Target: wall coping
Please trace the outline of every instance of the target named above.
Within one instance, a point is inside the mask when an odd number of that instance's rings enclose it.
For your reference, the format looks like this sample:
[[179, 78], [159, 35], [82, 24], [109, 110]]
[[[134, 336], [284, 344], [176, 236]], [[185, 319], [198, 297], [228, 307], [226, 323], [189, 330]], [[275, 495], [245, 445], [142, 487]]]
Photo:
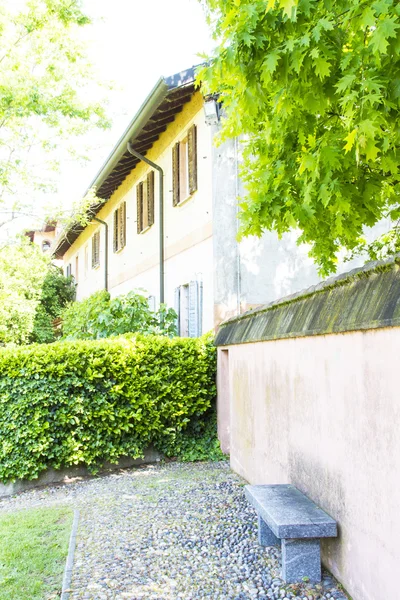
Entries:
[[232, 318], [221, 324], [216, 336], [215, 345], [221, 346], [306, 336], [327, 334], [394, 326], [400, 326], [400, 253], [386, 260], [370, 262], [363, 266], [330, 278], [316, 285]]

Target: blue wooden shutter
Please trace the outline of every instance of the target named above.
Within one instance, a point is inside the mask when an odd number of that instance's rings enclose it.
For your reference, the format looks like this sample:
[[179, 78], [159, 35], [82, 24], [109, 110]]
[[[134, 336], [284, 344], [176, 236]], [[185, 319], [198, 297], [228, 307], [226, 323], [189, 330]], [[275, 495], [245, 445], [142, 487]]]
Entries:
[[154, 295], [150, 295], [148, 298], [148, 303], [150, 311], [152, 311], [154, 314], [156, 311], [156, 299]]
[[177, 330], [177, 334], [179, 337], [180, 333], [180, 287], [176, 287], [178, 288], [175, 288], [174, 299], [174, 309], [177, 315], [177, 320], [176, 324]]
[[203, 313], [203, 283], [201, 280], [199, 283], [198, 281], [199, 291], [199, 303], [198, 318], [199, 336], [201, 336], [203, 332], [203, 325], [202, 321]]
[[191, 281], [189, 285], [189, 337], [199, 337], [201, 329], [200, 324], [200, 287], [198, 281]]

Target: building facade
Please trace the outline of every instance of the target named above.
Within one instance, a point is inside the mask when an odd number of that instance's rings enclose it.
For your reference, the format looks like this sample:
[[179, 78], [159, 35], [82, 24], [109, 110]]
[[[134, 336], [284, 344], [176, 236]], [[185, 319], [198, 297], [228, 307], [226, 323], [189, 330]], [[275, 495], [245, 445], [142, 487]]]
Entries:
[[74, 276], [77, 284], [77, 300], [82, 299], [101, 289], [107, 288], [112, 297], [137, 289], [145, 290], [151, 306], [157, 307], [161, 300], [178, 312], [181, 336], [196, 336], [215, 327], [227, 318], [315, 283], [320, 279], [306, 249], [296, 246], [296, 231], [279, 239], [275, 233], [265, 233], [262, 238], [249, 238], [238, 244], [238, 198], [244, 195], [240, 174], [241, 139], [229, 140], [219, 145], [213, 143], [221, 127], [217, 101], [202, 96], [195, 86], [194, 69], [167, 78], [160, 79], [128, 126], [88, 189], [94, 189], [101, 202], [92, 208], [90, 223], [84, 227], [78, 224], [61, 233], [53, 245], [54, 256], [63, 260], [65, 274]]

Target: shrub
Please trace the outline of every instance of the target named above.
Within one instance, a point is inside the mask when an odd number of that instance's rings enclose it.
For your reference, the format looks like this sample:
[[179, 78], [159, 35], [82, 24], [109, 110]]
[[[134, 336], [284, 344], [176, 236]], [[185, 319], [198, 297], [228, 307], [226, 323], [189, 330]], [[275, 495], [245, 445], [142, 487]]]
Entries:
[[79, 339], [97, 339], [134, 332], [146, 334], [156, 334], [172, 336], [176, 335], [176, 322], [177, 316], [174, 310], [162, 305], [156, 313], [151, 311], [146, 296], [136, 291], [132, 291], [127, 294], [111, 299], [109, 293], [105, 291], [100, 291], [81, 301], [70, 304], [63, 313], [63, 338], [68, 340]]
[[104, 290], [100, 290], [84, 300], [73, 302], [66, 307], [62, 313], [62, 325], [63, 337], [66, 339], [96, 339], [96, 333], [94, 328], [100, 315], [108, 308], [110, 300], [110, 293]]
[[63, 310], [68, 303], [74, 300], [76, 291], [74, 282], [72, 277], [65, 277], [60, 268], [50, 264], [42, 286], [41, 297], [36, 311], [33, 330], [30, 339], [31, 342], [42, 343], [50, 343], [56, 340], [55, 331], [53, 325], [54, 320], [60, 316]]
[[216, 363], [215, 350], [210, 336], [196, 339], [134, 335], [95, 341], [58, 342], [51, 344], [0, 350], [0, 480], [4, 482], [20, 479], [34, 479], [49, 466], [56, 469], [74, 465], [86, 465], [94, 471], [105, 461], [116, 462], [120, 456], [140, 457], [150, 444], [171, 453], [188, 452], [185, 430], [198, 429], [200, 445], [204, 446], [200, 424], [205, 424], [214, 400]]

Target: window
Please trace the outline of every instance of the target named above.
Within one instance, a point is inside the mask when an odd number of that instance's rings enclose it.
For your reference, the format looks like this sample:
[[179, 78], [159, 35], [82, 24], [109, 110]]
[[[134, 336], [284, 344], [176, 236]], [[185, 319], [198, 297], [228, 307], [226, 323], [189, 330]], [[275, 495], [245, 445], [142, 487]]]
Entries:
[[86, 279], [88, 275], [89, 265], [89, 249], [87, 244], [84, 249], [84, 275], [85, 279]]
[[154, 295], [150, 295], [149, 297], [148, 295], [148, 305], [151, 312], [155, 313], [156, 311], [156, 298]]
[[44, 240], [42, 243], [42, 251], [43, 253], [47, 252], [50, 248], [51, 246], [51, 242], [48, 240]]
[[66, 277], [71, 277], [72, 273], [72, 266], [70, 262], [66, 267]]
[[117, 252], [124, 248], [126, 243], [126, 204], [124, 201], [114, 213], [114, 229], [113, 246], [114, 252]]
[[100, 264], [100, 231], [96, 231], [98, 232], [95, 232], [92, 238], [92, 268], [97, 268]]
[[75, 259], [75, 282], [78, 283], [79, 271], [79, 255], [77, 255]]
[[177, 323], [178, 334], [182, 337], [199, 337], [202, 333], [202, 320], [203, 298], [203, 284], [199, 281], [191, 281], [190, 283], [181, 286], [175, 289], [175, 310], [178, 316]]
[[137, 186], [137, 232], [140, 233], [148, 229], [152, 225], [154, 224], [154, 171], [150, 171], [147, 176], [146, 180], [141, 182]]
[[188, 131], [186, 137], [175, 145], [172, 150], [173, 180], [173, 205], [176, 206], [185, 200], [197, 190], [197, 129], [195, 124]]

